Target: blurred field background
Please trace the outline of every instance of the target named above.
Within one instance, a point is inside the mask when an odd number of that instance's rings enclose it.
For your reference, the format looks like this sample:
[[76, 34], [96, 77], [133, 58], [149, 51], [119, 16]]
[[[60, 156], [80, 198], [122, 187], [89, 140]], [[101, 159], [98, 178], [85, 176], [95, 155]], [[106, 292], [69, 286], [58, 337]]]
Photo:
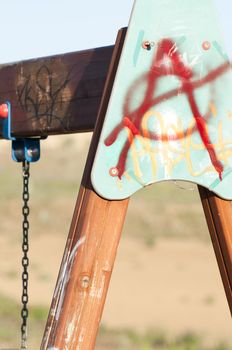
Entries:
[[[148, 187], [132, 197], [112, 278], [108, 297], [96, 346], [98, 350], [232, 350], [231, 322], [229, 311], [198, 195], [197, 189], [193, 185], [187, 186], [188, 190], [182, 190], [173, 183], [164, 183]], [[29, 350], [39, 349], [41, 339], [69, 228], [90, 138], [90, 134], [80, 135], [52, 137], [42, 142], [41, 161], [32, 165], [30, 187], [31, 196], [30, 269], [30, 306], [29, 329]], [[0, 199], [0, 348], [19, 348], [20, 330], [21, 268], [21, 166], [10, 160], [10, 145], [2, 140], [0, 150], [0, 180], [1, 184]]]

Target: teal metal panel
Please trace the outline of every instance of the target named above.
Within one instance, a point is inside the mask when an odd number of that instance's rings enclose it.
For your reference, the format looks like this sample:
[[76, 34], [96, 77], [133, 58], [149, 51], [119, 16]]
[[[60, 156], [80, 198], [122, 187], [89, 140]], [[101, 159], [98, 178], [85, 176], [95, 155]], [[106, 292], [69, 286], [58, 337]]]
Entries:
[[94, 163], [91, 177], [94, 188], [102, 196], [109, 199], [122, 199], [128, 197], [141, 188], [152, 183], [169, 180], [183, 180], [193, 182], [204, 186], [226, 199], [232, 199], [232, 101], [232, 75], [229, 57], [223, 39], [222, 17], [218, 12], [218, 0], [203, 0], [199, 2], [192, 0], [137, 0], [135, 2], [124, 46]]

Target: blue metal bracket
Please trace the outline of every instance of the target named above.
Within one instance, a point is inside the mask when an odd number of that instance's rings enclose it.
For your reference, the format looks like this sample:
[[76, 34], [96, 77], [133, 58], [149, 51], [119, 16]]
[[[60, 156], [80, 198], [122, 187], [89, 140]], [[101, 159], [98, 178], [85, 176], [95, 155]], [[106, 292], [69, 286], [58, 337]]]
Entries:
[[27, 161], [28, 162], [35, 162], [39, 160], [40, 156], [40, 139], [36, 138], [16, 138], [12, 136], [11, 131], [11, 117], [12, 115], [11, 106], [10, 102], [6, 102], [7, 107], [8, 111], [8, 115], [7, 117], [3, 119], [3, 136], [4, 138], [12, 141], [12, 159], [17, 162]]

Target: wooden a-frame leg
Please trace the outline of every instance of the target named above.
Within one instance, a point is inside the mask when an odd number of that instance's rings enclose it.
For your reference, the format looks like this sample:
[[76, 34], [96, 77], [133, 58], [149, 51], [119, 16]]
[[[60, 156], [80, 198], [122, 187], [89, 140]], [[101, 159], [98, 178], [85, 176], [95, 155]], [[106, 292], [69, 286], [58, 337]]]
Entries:
[[54, 295], [41, 346], [42, 350], [46, 349], [73, 350], [93, 350], [101, 317], [112, 271], [128, 203], [128, 200], [118, 201], [107, 201], [96, 194], [91, 185], [90, 176], [92, 165], [111, 91], [125, 37], [126, 30], [122, 29], [118, 35], [101, 104], [96, 127], [93, 136], [79, 194], [69, 234], [60, 270]]
[[232, 313], [232, 202], [220, 198], [208, 190], [200, 186], [198, 187], [203, 207], [209, 230], [215, 253], [221, 276], [231, 313]]

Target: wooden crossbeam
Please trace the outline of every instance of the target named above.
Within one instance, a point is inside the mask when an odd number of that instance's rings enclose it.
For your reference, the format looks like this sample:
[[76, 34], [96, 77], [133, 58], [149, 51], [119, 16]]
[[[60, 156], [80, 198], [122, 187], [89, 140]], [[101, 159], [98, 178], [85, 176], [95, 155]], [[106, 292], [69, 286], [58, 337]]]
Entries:
[[[0, 67], [0, 103], [7, 101], [11, 102], [12, 106], [12, 136], [47, 136], [53, 134], [60, 134], [92, 131], [94, 127], [112, 55], [114, 46], [106, 47], [54, 56], [19, 62], [11, 65], [4, 65]], [[2, 136], [1, 120], [0, 122], [0, 139]]]

